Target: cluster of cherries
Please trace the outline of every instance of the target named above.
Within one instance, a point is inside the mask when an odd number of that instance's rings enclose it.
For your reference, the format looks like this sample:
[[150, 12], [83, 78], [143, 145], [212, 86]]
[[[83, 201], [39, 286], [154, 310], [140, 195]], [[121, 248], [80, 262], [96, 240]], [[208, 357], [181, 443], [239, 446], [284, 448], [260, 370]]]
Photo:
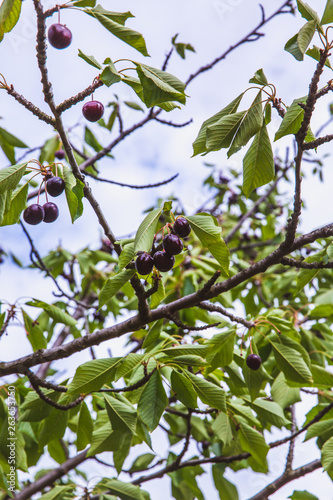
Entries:
[[[72, 34], [70, 30], [66, 26], [59, 23], [52, 24], [48, 30], [48, 38], [49, 42], [54, 48], [58, 49], [62, 49], [66, 48], [71, 44], [72, 38]], [[83, 116], [89, 121], [94, 122], [98, 121], [102, 117], [104, 113], [104, 107], [102, 103], [93, 99], [83, 105], [82, 112]]]
[[[59, 210], [56, 204], [48, 201], [47, 196], [57, 197], [62, 194], [65, 188], [65, 183], [62, 178], [52, 173], [51, 170], [45, 170], [45, 167], [40, 167], [39, 172], [44, 176], [40, 188], [45, 181], [46, 204], [42, 205], [39, 204], [39, 193], [38, 196], [38, 202], [28, 206], [23, 213], [23, 218], [26, 223], [32, 225], [36, 225], [42, 222], [51, 223], [57, 219], [59, 215]], [[64, 158], [65, 152], [61, 149], [54, 154], [59, 158]]]
[[164, 237], [162, 241], [163, 250], [157, 251], [153, 248], [151, 252], [143, 252], [138, 255], [135, 264], [136, 269], [140, 275], [146, 275], [150, 274], [154, 267], [161, 272], [167, 272], [173, 268], [175, 261], [175, 255], [180, 254], [183, 249], [183, 243], [181, 239], [189, 235], [191, 231], [190, 225], [186, 219], [179, 216], [175, 221], [172, 227], [171, 232]]

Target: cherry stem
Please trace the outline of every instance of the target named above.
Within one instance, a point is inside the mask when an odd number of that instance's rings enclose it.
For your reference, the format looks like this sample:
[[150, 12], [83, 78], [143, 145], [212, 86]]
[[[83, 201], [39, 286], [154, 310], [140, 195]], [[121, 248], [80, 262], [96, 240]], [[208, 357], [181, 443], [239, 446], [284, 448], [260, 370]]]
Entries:
[[62, 24], [60, 22], [60, 5], [57, 5], [58, 13], [58, 24]]

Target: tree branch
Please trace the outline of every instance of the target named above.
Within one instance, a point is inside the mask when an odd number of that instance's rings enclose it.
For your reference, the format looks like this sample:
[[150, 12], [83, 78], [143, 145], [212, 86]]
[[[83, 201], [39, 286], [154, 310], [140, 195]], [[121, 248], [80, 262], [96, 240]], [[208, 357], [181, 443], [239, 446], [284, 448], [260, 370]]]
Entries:
[[15, 500], [30, 500], [31, 496], [41, 491], [48, 486], [52, 486], [55, 481], [67, 475], [69, 471], [74, 469], [86, 460], [88, 460], [95, 457], [86, 457], [88, 450], [85, 450], [79, 454], [67, 460], [63, 463], [57, 468], [52, 470], [43, 476], [39, 479], [30, 484], [21, 491], [15, 494]]
[[232, 321], [241, 324], [247, 328], [250, 329], [255, 327], [255, 322], [248, 321], [240, 317], [236, 316], [229, 312], [221, 306], [207, 302], [202, 302], [197, 305], [202, 309], [204, 309], [211, 312], [216, 312], [221, 314], [227, 317]]
[[257, 494], [253, 496], [247, 500], [267, 500], [269, 495], [271, 495], [283, 486], [288, 483], [296, 479], [314, 471], [315, 470], [322, 467], [320, 460], [316, 460], [312, 462], [298, 468], [287, 473], [282, 474], [279, 478], [274, 481], [267, 486]]

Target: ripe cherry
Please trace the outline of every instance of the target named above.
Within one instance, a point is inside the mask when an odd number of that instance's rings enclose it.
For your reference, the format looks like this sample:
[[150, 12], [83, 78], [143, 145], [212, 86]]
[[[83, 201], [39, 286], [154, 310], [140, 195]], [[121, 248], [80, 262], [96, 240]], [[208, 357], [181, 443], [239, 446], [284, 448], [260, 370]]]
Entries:
[[169, 255], [167, 252], [163, 251], [157, 251], [154, 255], [154, 264], [157, 269], [162, 272], [166, 272], [172, 269], [173, 266], [175, 262], [175, 258], [173, 255]]
[[135, 264], [135, 266], [139, 274], [144, 275], [144, 276], [150, 274], [153, 268], [154, 264], [154, 260], [152, 256], [148, 253], [144, 252], [137, 257]]
[[65, 26], [61, 24], [52, 24], [48, 30], [48, 40], [52, 46], [58, 49], [63, 49], [69, 46], [72, 40], [72, 34], [70, 30]]
[[44, 212], [44, 216], [43, 221], [47, 223], [49, 223], [53, 222], [58, 218], [59, 214], [59, 210], [56, 204], [51, 202], [48, 202], [43, 205]]
[[104, 111], [104, 107], [102, 103], [98, 101], [93, 100], [86, 103], [85, 103], [82, 109], [83, 116], [89, 121], [94, 122], [98, 121], [103, 115]]
[[250, 354], [246, 359], [246, 363], [248, 367], [252, 370], [257, 370], [260, 368], [261, 364], [261, 359], [259, 355], [254, 354]]
[[65, 184], [64, 180], [60, 177], [55, 176], [47, 180], [46, 185], [46, 187], [47, 191], [50, 196], [55, 197], [59, 196], [63, 192], [65, 188]]
[[58, 149], [60, 150], [55, 151], [54, 155], [55, 157], [56, 158], [60, 160], [65, 158], [66, 154], [64, 150], [62, 149]]
[[167, 234], [163, 239], [163, 246], [166, 252], [170, 255], [176, 255], [180, 253], [183, 249], [183, 244], [179, 236], [172, 234]]
[[42, 206], [38, 204], [32, 204], [25, 209], [23, 213], [23, 218], [25, 222], [31, 225], [36, 225], [43, 221], [44, 215], [44, 210]]
[[186, 219], [181, 217], [178, 217], [175, 221], [173, 227], [173, 231], [179, 236], [184, 238], [185, 237], [189, 235], [191, 231], [191, 229], [190, 225]]

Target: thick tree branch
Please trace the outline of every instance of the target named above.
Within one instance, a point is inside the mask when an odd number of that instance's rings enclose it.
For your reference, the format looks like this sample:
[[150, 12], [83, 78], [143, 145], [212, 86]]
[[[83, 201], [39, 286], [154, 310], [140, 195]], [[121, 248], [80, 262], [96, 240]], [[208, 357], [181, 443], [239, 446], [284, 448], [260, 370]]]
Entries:
[[262, 490], [257, 494], [247, 500], [267, 500], [269, 495], [271, 495], [283, 486], [288, 483], [296, 479], [314, 471], [315, 470], [322, 467], [320, 460], [316, 460], [312, 462], [293, 470], [283, 474], [277, 479], [271, 483]]
[[[85, 461], [88, 450], [85, 450], [79, 454], [67, 460], [58, 467], [52, 470], [43, 476], [39, 479], [30, 484], [21, 491], [15, 494], [15, 500], [29, 500], [32, 495], [41, 491], [48, 486], [52, 486], [55, 481], [67, 475], [69, 471], [75, 469], [79, 465]], [[88, 457], [89, 459], [94, 457]]]

